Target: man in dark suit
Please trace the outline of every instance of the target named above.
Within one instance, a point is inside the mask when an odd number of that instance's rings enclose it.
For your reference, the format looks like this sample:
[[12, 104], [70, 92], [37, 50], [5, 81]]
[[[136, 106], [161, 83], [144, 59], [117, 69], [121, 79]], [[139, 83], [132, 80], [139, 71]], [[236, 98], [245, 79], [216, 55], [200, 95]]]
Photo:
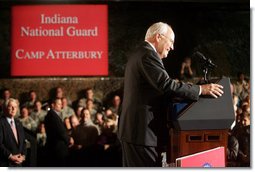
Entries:
[[163, 65], [162, 59], [167, 57], [169, 51], [174, 49], [174, 33], [171, 27], [165, 23], [160, 22], [152, 25], [147, 31], [145, 38], [145, 42], [132, 54], [128, 60], [125, 71], [124, 92], [124, 97], [122, 106], [122, 110], [119, 121], [119, 125], [118, 136], [122, 144], [123, 158], [123, 166], [141, 167], [154, 166], [160, 166], [162, 149], [163, 149], [167, 142], [168, 135], [167, 124], [167, 117], [165, 103], [164, 99], [169, 101], [172, 96], [176, 96], [197, 101], [200, 95], [210, 95], [216, 98], [222, 95], [223, 93], [221, 85], [214, 84], [202, 85], [193, 85], [177, 82], [170, 78]]
[[51, 105], [51, 109], [46, 116], [45, 119], [44, 124], [45, 122], [46, 136], [47, 134], [46, 146], [48, 158], [48, 166], [62, 167], [67, 165], [68, 151], [68, 146], [73, 144], [73, 139], [71, 138], [67, 135], [67, 131], [64, 126], [64, 124], [61, 119], [59, 115], [60, 115], [62, 107], [62, 102], [60, 98], [57, 98], [52, 101]]
[[17, 120], [14, 119], [15, 114], [16, 115], [18, 107], [18, 104], [16, 100], [12, 98], [11, 98], [7, 100], [6, 105], [7, 105], [4, 109], [4, 114], [0, 119], [0, 166], [11, 167], [21, 167], [23, 162], [25, 161], [26, 150], [25, 137], [25, 136], [22, 124]]

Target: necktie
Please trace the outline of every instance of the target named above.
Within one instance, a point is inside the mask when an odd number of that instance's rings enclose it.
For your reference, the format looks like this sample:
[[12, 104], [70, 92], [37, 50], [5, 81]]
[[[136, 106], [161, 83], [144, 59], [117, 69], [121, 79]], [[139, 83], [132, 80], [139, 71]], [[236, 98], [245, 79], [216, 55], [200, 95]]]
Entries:
[[15, 121], [11, 120], [11, 128], [15, 137], [17, 143], [18, 143], [18, 139], [16, 127], [15, 128], [14, 122]]

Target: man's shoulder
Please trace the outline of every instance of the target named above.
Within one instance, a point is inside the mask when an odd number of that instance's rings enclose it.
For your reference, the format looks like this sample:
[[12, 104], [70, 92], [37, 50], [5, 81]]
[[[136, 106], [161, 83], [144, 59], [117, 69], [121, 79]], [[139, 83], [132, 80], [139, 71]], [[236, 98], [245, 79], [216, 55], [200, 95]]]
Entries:
[[138, 46], [138, 50], [142, 50], [145, 54], [148, 53], [156, 52], [155, 51], [153, 48], [148, 42], [144, 41], [144, 42], [139, 45], [141, 46]]
[[56, 112], [55, 111], [51, 109], [51, 110], [48, 111], [46, 116], [44, 117], [47, 118], [52, 118], [56, 116], [58, 116]]
[[137, 61], [138, 59], [138, 61], [143, 58], [149, 56], [154, 56], [156, 52], [153, 49], [149, 43], [145, 42], [144, 42], [141, 44], [137, 47], [136, 47], [135, 51], [133, 51], [130, 55], [131, 58], [130, 59]]
[[46, 120], [51, 117], [53, 113], [52, 110], [50, 110], [46, 113], [45, 120]]
[[2, 121], [6, 120], [6, 118], [3, 114], [1, 117], [0, 115], [0, 122], [4, 122]]

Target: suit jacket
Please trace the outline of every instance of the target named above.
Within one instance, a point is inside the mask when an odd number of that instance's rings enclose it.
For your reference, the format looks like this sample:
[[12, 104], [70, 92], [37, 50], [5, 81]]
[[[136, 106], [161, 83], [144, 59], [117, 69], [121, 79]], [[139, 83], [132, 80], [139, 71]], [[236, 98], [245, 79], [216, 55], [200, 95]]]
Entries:
[[61, 119], [54, 110], [50, 110], [46, 116], [44, 121], [45, 125], [46, 132], [47, 138], [46, 143], [46, 147], [48, 151], [50, 158], [54, 159], [55, 157], [57, 161], [59, 159], [64, 159], [67, 157], [68, 153], [69, 136], [67, 135], [67, 131], [65, 128], [63, 123]]
[[125, 70], [124, 89], [124, 94], [122, 106], [122, 111], [119, 120], [119, 125], [118, 136], [120, 140], [139, 145], [152, 146], [162, 146], [166, 144], [168, 136], [167, 123], [166, 102], [170, 102], [171, 96], [176, 96], [196, 100], [199, 98], [199, 86], [182, 83], [177, 82], [170, 78], [164, 67], [163, 62], [151, 46], [151, 45], [145, 42], [129, 57]]
[[18, 137], [18, 144], [16, 141], [15, 137], [13, 133], [10, 125], [7, 120], [5, 116], [2, 116], [0, 119], [0, 166], [20, 166], [9, 161], [8, 158], [10, 155], [11, 154], [19, 154], [26, 155], [26, 151], [25, 136], [22, 124], [17, 120], [15, 120], [14, 119]]

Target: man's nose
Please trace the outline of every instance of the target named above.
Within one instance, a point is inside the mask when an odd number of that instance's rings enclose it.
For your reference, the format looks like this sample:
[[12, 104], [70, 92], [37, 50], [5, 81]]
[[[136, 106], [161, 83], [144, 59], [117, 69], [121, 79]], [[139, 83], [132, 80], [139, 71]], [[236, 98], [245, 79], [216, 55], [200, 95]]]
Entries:
[[170, 47], [170, 50], [174, 50], [174, 46], [173, 43]]

